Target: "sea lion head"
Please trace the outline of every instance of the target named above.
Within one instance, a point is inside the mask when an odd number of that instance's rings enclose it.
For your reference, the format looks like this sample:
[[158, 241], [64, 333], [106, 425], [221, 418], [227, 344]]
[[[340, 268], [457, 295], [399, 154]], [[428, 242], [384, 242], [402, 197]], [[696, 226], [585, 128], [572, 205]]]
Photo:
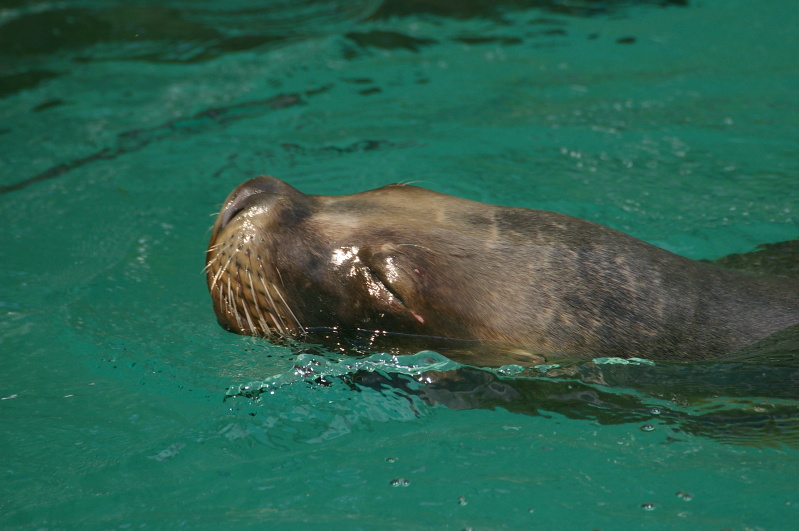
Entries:
[[[310, 196], [273, 177], [259, 177], [241, 184], [228, 196], [215, 223], [206, 257], [207, 280], [217, 318], [224, 328], [240, 334], [269, 337], [296, 337], [313, 328], [378, 331], [466, 339], [503, 339], [485, 316], [497, 314], [485, 308], [502, 297], [502, 290], [474, 280], [483, 274], [490, 276], [490, 244], [484, 236], [492, 213], [485, 205], [409, 185], [392, 185], [348, 196]], [[458, 267], [467, 261], [470, 267]]]

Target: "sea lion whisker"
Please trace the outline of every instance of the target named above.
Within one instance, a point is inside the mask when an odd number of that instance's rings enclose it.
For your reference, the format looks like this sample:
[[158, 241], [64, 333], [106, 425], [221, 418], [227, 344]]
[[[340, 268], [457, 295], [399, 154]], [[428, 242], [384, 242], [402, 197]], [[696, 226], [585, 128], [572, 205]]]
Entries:
[[277, 306], [264, 279], [263, 275], [259, 275], [258, 277], [262, 284], [267, 298], [268, 304], [270, 308], [272, 317], [272, 322], [276, 330], [276, 333], [281, 336], [286, 335], [286, 333], [278, 320], [281, 319]]
[[225, 283], [221, 282], [216, 285], [216, 288], [219, 293], [220, 300], [225, 303], [225, 306], [229, 308], [230, 307], [230, 303], [229, 298], [225, 295], [224, 290], [224, 284]]
[[276, 307], [272, 315], [272, 323], [276, 330], [276, 334], [282, 337], [286, 337], [289, 335], [285, 320]]
[[[235, 303], [236, 299], [234, 296], [231, 285], [230, 275], [228, 275], [227, 278], [228, 295], [231, 306], [231, 311], [235, 319], [239, 329], [242, 330], [244, 329], [240, 314], [237, 310]], [[238, 286], [237, 289], [238, 292]]]
[[203, 268], [203, 272], [206, 273], [211, 269], [211, 266], [219, 261], [220, 254], [216, 251], [224, 245], [225, 245], [225, 242], [221, 242], [216, 244], [209, 247], [206, 256], [210, 254], [214, 255], [206, 261], [207, 262]]
[[[288, 312], [293, 320], [299, 333], [304, 333], [304, 329], [301, 324], [299, 320], [291, 309], [277, 285], [272, 282], [270, 282], [278, 296], [279, 296], [283, 304], [283, 308]], [[279, 270], [280, 269], [274, 268], [280, 279], [282, 285], [285, 287], [282, 276]], [[288, 330], [289, 327], [285, 323], [285, 318], [280, 314], [280, 318]]]
[[236, 275], [237, 282], [236, 289], [236, 300], [244, 314], [244, 316], [250, 331], [254, 334], [256, 329], [249, 310], [243, 287], [244, 283], [242, 277], [242, 271], [237, 262]]
[[219, 262], [219, 254], [215, 254], [213, 258], [208, 261], [207, 264], [203, 267], [202, 272], [207, 274], [211, 269], [213, 265]]
[[276, 328], [279, 335], [283, 337], [286, 337], [290, 335], [290, 329], [287, 323], [285, 318], [282, 313], [280, 307], [276, 305], [272, 314], [272, 319], [273, 324]]
[[272, 296], [272, 291], [274, 291], [282, 301], [285, 310], [290, 311], [287, 307], [278, 287], [275, 283], [270, 280], [268, 287], [266, 283], [266, 277], [262, 275], [261, 280], [267, 293], [269, 294], [270, 302], [274, 311], [274, 321], [277, 326], [279, 324], [288, 331], [289, 327], [279, 305]]
[[[262, 324], [265, 324], [265, 316], [262, 308], [258, 301], [257, 293], [254, 287], [254, 285], [251, 268], [248, 266], [246, 269], [246, 273], [248, 277], [250, 290], [253, 300], [253, 304], [257, 312], [259, 319]], [[268, 334], [268, 326], [267, 328], [267, 336]]]
[[263, 318], [259, 318], [259, 323], [263, 332], [262, 336], [265, 337], [270, 337], [273, 335], [271, 330], [268, 325], [268, 324]]
[[257, 332], [257, 328], [256, 328], [249, 310], [243, 295], [243, 293], [240, 300], [242, 302], [241, 307], [243, 311], [250, 331], [254, 333]]
[[276, 267], [274, 268], [280, 280], [282, 286], [285, 287], [285, 283], [283, 281], [282, 274], [281, 276], [280, 270]]
[[220, 292], [224, 291], [225, 285], [227, 288], [227, 292], [223, 295], [226, 305], [226, 310], [228, 314], [235, 317], [236, 312], [235, 303], [232, 295], [232, 291], [229, 277], [226, 277], [227, 283], [220, 283]]
[[401, 186], [409, 186], [417, 184], [424, 183], [430, 184], [431, 182], [430, 181], [420, 180], [409, 180], [405, 181], [401, 181], [394, 184]]
[[[213, 279], [210, 287], [212, 291], [216, 283], [222, 275], [227, 269], [230, 264], [233, 260], [239, 251], [238, 246], [231, 254], [224, 266], [220, 267]], [[228, 279], [229, 281], [229, 274]]]
[[[227, 309], [229, 306], [229, 302], [225, 296], [223, 288], [221, 283], [217, 285], [216, 289], [218, 292], [218, 297], [220, 309]], [[213, 294], [213, 290], [211, 293]]]
[[297, 329], [300, 334], [304, 334], [304, 328], [301, 324], [299, 320], [289, 306], [279, 289], [275, 289], [276, 293], [280, 298], [286, 311], [290, 314], [291, 318], [293, 319]]

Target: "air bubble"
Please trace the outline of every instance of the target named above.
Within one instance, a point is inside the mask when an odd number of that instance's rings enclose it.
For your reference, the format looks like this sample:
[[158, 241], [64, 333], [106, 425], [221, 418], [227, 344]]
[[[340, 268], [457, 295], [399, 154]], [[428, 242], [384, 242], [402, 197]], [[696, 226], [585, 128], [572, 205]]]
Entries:
[[642, 431], [647, 432], [651, 432], [655, 430], [655, 426], [651, 424], [646, 424], [640, 427], [641, 432]]
[[655, 505], [651, 503], [644, 503], [640, 505], [642, 509], [648, 511], [652, 511], [655, 509]]
[[677, 497], [685, 501], [691, 501], [693, 497], [693, 495], [689, 493], [678, 491], [676, 494]]
[[410, 485], [410, 481], [406, 479], [402, 478], [396, 478], [389, 483], [393, 487], [406, 487]]

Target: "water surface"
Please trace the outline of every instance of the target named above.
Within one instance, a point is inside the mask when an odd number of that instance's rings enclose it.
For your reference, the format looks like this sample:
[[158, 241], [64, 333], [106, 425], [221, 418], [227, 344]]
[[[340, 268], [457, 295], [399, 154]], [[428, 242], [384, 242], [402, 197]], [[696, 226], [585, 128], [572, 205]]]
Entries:
[[523, 372], [468, 369], [429, 351], [408, 359], [378, 354], [360, 359], [234, 336], [216, 327], [201, 268], [213, 215], [235, 184], [267, 172], [308, 193], [351, 193], [402, 180], [489, 203], [554, 210], [594, 220], [692, 258], [712, 259], [799, 236], [798, 40], [795, 2], [504, 2], [172, 2], [6, 2], [0, 12], [0, 283], [0, 443], [0, 526], [11, 529], [265, 527], [280, 529], [791, 529], [798, 516], [796, 335], [783, 337], [755, 363], [619, 364], [610, 360]]

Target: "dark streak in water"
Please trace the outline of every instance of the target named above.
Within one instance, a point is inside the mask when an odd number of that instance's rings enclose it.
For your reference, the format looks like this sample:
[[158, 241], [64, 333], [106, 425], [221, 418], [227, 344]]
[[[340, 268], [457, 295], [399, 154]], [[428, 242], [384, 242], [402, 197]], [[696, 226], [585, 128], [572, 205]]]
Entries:
[[53, 99], [44, 102], [36, 106], [32, 110], [32, 112], [39, 112], [55, 107], [63, 105], [65, 103], [64, 100], [58, 99]]
[[44, 81], [60, 76], [61, 73], [38, 69], [30, 69], [32, 70], [5, 75], [0, 75], [0, 99], [22, 91], [34, 88]]
[[332, 146], [327, 146], [319, 148], [308, 148], [295, 143], [282, 143], [281, 148], [285, 151], [290, 153], [299, 152], [329, 152], [341, 154], [371, 151], [383, 148], [387, 146], [392, 147], [397, 145], [385, 140], [364, 140], [356, 142], [344, 147]]
[[[0, 187], [0, 195], [23, 189], [33, 184], [59, 177], [75, 169], [100, 160], [110, 160], [140, 150], [154, 142], [180, 134], [202, 132], [212, 126], [223, 126], [244, 119], [256, 117], [269, 112], [282, 109], [304, 103], [303, 97], [298, 94], [281, 94], [268, 99], [246, 102], [205, 110], [186, 118], [179, 118], [151, 128], [130, 130], [117, 135], [118, 145], [114, 148], [105, 148], [88, 156], [53, 166], [35, 176], [10, 185]], [[323, 91], [315, 91], [315, 95]]]
[[455, 41], [470, 45], [495, 44], [499, 44], [507, 46], [520, 44], [523, 42], [521, 38], [515, 37], [487, 36], [464, 36], [454, 38]]
[[[477, 18], [501, 20], [506, 13], [529, 9], [537, 9], [562, 15], [582, 17], [591, 17], [611, 14], [630, 7], [631, 2], [627, 0], [587, 0], [580, 2], [565, 2], [561, 0], [497, 0], [490, 2], [480, 0], [385, 0], [371, 18], [375, 20], [383, 20], [395, 17], [416, 17], [428, 15], [458, 19], [470, 19]], [[663, 7], [676, 6], [688, 6], [689, 0], [640, 0], [641, 4]]]
[[344, 36], [361, 47], [370, 47], [390, 50], [399, 49], [404, 49], [416, 53], [422, 47], [438, 43], [432, 39], [412, 37], [398, 32], [374, 30], [367, 32], [350, 32]]

